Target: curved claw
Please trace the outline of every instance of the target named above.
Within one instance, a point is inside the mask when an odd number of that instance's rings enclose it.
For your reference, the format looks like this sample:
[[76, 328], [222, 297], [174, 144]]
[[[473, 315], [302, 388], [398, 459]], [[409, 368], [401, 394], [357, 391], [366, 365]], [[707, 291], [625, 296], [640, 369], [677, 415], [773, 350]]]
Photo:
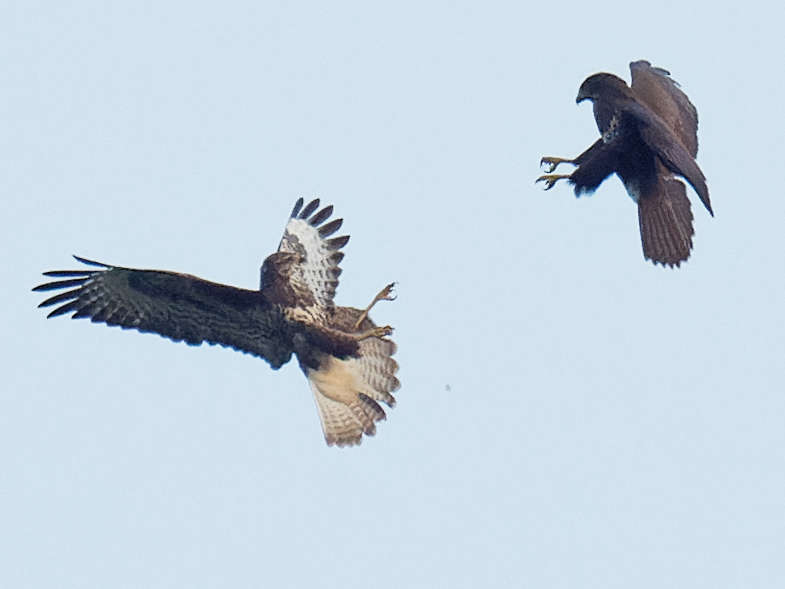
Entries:
[[546, 156], [542, 158], [541, 157], [540, 166], [541, 167], [545, 166], [544, 170], [546, 173], [550, 173], [554, 171], [559, 164], [564, 163], [573, 163], [573, 160], [562, 158]]
[[551, 175], [545, 175], [538, 177], [535, 183], [541, 182], [545, 182], [545, 186], [544, 190], [548, 190], [552, 188], [558, 180], [567, 179], [571, 176], [567, 175], [562, 175], [555, 174]]
[[394, 329], [388, 325], [386, 326], [378, 326], [370, 329], [362, 333], [357, 336], [357, 341], [361, 341], [372, 337], [383, 338], [392, 334]]
[[397, 299], [397, 295], [392, 294], [395, 286], [396, 286], [396, 282], [393, 282], [384, 287], [377, 296], [377, 300], [382, 300], [393, 301]]
[[375, 337], [383, 337], [388, 336], [393, 334], [394, 328], [388, 325], [386, 326], [378, 327], [374, 329], [375, 333]]
[[392, 301], [398, 298], [392, 294], [396, 283], [394, 282], [384, 287], [374, 298], [365, 310], [361, 314], [354, 324], [354, 331], [358, 330], [365, 319], [367, 318], [370, 311], [376, 303], [382, 300]]

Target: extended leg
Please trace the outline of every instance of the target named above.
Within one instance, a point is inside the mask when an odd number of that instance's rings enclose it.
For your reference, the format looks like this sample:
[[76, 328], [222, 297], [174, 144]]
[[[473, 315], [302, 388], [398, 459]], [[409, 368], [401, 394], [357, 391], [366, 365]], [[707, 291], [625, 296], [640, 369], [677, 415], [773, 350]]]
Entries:
[[[601, 137], [581, 154], [572, 159], [549, 157], [542, 158], [541, 164], [546, 165], [548, 174], [539, 177], [536, 182], [545, 182], [545, 190], [552, 188], [559, 180], [568, 179], [574, 186], [576, 195], [593, 192], [607, 176], [615, 172], [619, 156], [617, 147], [612, 143], [605, 143]], [[559, 163], [569, 163], [578, 167], [570, 175], [550, 174]]]
[[396, 283], [390, 283], [381, 290], [362, 313], [354, 325], [354, 329], [357, 330], [365, 319], [367, 318], [368, 314], [375, 304], [381, 300], [386, 300], [393, 301], [396, 297], [391, 294]]

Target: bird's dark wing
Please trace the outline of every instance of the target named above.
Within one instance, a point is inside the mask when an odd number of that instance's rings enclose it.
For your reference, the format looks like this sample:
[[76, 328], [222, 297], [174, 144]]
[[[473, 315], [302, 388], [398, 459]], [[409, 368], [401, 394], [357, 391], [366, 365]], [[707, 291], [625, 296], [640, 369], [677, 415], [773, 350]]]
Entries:
[[656, 263], [672, 266], [677, 266], [688, 258], [692, 249], [693, 217], [685, 185], [677, 179], [661, 164], [657, 162], [657, 174], [656, 181], [650, 184], [645, 193], [640, 195], [638, 201], [639, 223], [644, 257]]
[[646, 144], [662, 161], [669, 170], [684, 177], [692, 186], [709, 212], [713, 215], [705, 178], [703, 173], [692, 155], [675, 134], [659, 116], [645, 105], [634, 100], [625, 102], [621, 108], [638, 121], [639, 132], [642, 139]]
[[76, 257], [78, 261], [96, 268], [90, 269], [44, 272], [46, 276], [61, 278], [38, 286], [33, 291], [65, 290], [41, 303], [39, 307], [57, 306], [47, 317], [72, 313], [72, 318], [89, 318], [93, 321], [140, 331], [156, 333], [173, 340], [195, 345], [205, 342], [229, 347], [264, 358], [274, 368], [278, 368], [289, 360], [292, 352], [288, 325], [280, 312], [267, 301], [261, 292], [241, 289], [209, 282], [193, 276], [163, 271], [114, 267]]
[[649, 62], [642, 60], [630, 63], [632, 79], [631, 87], [637, 99], [647, 106], [661, 118], [672, 130], [693, 157], [697, 156], [698, 144], [697, 134], [698, 120], [697, 110], [679, 86], [670, 76], [668, 71], [660, 68], [652, 67]]

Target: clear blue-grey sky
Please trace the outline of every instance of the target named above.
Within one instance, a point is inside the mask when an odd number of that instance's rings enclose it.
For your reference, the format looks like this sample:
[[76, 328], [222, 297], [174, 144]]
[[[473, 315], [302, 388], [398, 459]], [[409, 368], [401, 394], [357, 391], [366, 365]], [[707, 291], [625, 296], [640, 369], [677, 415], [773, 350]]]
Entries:
[[[4, 208], [0, 221], [3, 261], [0, 428], [0, 587], [530, 587], [545, 588], [780, 587], [785, 585], [785, 297], [783, 163], [783, 6], [775, 3], [666, 3], [656, 7], [604, 1], [580, 3], [426, 3], [156, 2], [9, 2], [0, 7], [0, 187]], [[308, 386], [295, 361], [275, 372], [263, 361], [220, 348], [196, 347], [65, 318], [46, 321], [31, 290], [44, 270], [74, 267], [72, 253], [119, 265], [176, 270], [243, 287], [256, 287], [261, 260], [277, 247], [289, 210], [299, 195], [333, 203], [351, 236], [337, 302], [361, 307], [384, 284], [397, 279], [399, 299], [376, 307], [375, 320], [395, 325], [402, 387], [385, 423], [357, 449], [326, 448]], [[670, 70], [700, 111], [699, 162], [707, 177], [717, 218], [711, 219], [690, 189], [696, 228], [694, 256], [679, 271], [655, 267], [642, 259], [635, 207], [614, 177], [593, 196], [576, 200], [566, 184], [546, 193], [534, 184], [541, 155], [576, 155], [598, 137], [589, 105], [573, 102], [580, 82], [593, 71], [612, 71], [629, 80], [628, 62], [643, 58]]]

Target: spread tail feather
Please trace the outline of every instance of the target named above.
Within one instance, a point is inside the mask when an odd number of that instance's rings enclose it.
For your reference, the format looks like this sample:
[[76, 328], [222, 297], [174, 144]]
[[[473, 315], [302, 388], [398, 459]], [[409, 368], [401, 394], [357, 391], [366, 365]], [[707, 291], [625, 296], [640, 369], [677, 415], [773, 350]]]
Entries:
[[[380, 402], [392, 407], [396, 404], [392, 393], [401, 386], [395, 375], [399, 366], [392, 356], [396, 350], [395, 343], [387, 339], [372, 337], [361, 341], [356, 355], [340, 358], [326, 354], [321, 357], [318, 369], [307, 368], [305, 372], [313, 392], [327, 445], [345, 446], [361, 444], [362, 435], [375, 435], [375, 422], [386, 419], [386, 415]], [[348, 308], [340, 308], [341, 316], [338, 323], [350, 325], [360, 317], [361, 311]], [[373, 327], [373, 322], [366, 318], [360, 326], [360, 331]]]
[[655, 263], [677, 267], [689, 257], [693, 245], [692, 238], [694, 231], [692, 222], [693, 216], [684, 183], [671, 176], [661, 176], [655, 189], [649, 194], [641, 197], [638, 202], [639, 214], [639, 223], [644, 257]]

